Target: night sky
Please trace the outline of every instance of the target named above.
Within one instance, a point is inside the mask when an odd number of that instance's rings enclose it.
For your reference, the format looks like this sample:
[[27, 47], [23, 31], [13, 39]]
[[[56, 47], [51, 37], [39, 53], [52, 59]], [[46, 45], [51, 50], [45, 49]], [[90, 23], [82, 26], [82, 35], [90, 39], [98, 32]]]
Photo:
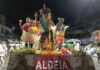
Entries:
[[2, 14], [6, 17], [6, 21], [10, 23], [6, 23], [6, 24], [11, 25], [17, 26], [15, 27], [18, 28], [18, 20], [21, 19], [25, 20], [26, 17], [32, 17], [30, 18], [34, 19], [34, 13], [35, 11], [39, 11], [40, 8], [42, 8], [44, 3], [45, 3], [48, 8], [52, 9], [54, 23], [57, 23], [57, 17], [63, 17], [65, 18], [65, 22], [66, 26], [67, 24], [71, 26], [74, 26], [74, 22], [72, 25], [71, 21], [72, 22], [77, 19], [90, 17], [91, 18], [100, 18], [100, 0], [0, 0], [0, 14]]

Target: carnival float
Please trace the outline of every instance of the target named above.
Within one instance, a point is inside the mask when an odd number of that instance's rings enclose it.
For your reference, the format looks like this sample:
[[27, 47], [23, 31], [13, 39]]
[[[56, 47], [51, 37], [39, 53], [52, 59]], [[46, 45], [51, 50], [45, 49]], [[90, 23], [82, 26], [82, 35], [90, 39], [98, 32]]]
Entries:
[[33, 20], [28, 17], [26, 19], [26, 24], [25, 22], [22, 26], [23, 21], [21, 20], [19, 20], [19, 24], [22, 31], [22, 34], [21, 39], [24, 43], [25, 41], [25, 46], [24, 48], [16, 47], [16, 49], [14, 49], [13, 53], [19, 53], [17, 54], [23, 53], [28, 54], [26, 53], [37, 54], [42, 54], [44, 55], [49, 54], [54, 55], [61, 54], [59, 55], [63, 54], [67, 54], [68, 53], [81, 55], [83, 53], [79, 53], [80, 51], [75, 50], [75, 47], [74, 49], [75, 45], [74, 47], [67, 47], [66, 43], [64, 43], [65, 39], [64, 36], [65, 38], [65, 32], [68, 27], [69, 29], [69, 26], [68, 25], [64, 25], [64, 20], [66, 20], [62, 17], [58, 17], [58, 23], [55, 25], [52, 19], [52, 14], [51, 9], [48, 8], [44, 5], [42, 9], [39, 10], [39, 15], [36, 11], [34, 17], [36, 18]]
[[[85, 70], [83, 69], [88, 70], [93, 67], [91, 70], [94, 70], [94, 67], [92, 65], [94, 64], [88, 62], [92, 61], [89, 56], [86, 56], [85, 50], [84, 52], [82, 47], [80, 50], [80, 40], [73, 39], [67, 40], [66, 42], [65, 35], [66, 29], [70, 28], [69, 27], [68, 25], [64, 25], [64, 20], [66, 20], [62, 17], [58, 17], [58, 21], [56, 25], [54, 23], [52, 19], [52, 13], [51, 9], [47, 8], [44, 4], [43, 7], [43, 8], [39, 10], [39, 15], [36, 11], [34, 17], [36, 18], [33, 20], [28, 17], [26, 19], [26, 23], [24, 23], [24, 25], [22, 20], [19, 20], [19, 24], [22, 32], [21, 39], [21, 41], [25, 43], [23, 48], [18, 46], [16, 47], [11, 52], [15, 54], [10, 54], [9, 62], [7, 70], [40, 70]], [[74, 41], [76, 40], [76, 42]], [[93, 64], [91, 65], [89, 64]], [[73, 42], [75, 43], [72, 43]]]

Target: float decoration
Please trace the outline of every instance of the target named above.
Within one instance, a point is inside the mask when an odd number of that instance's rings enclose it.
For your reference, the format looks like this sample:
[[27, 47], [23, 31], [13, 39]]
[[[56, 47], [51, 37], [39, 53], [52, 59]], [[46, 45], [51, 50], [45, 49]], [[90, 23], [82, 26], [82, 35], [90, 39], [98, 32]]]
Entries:
[[[64, 39], [65, 41], [64, 37], [65, 31], [69, 26], [67, 26], [63, 25], [64, 19], [65, 18], [58, 18], [58, 22], [59, 21], [57, 25], [54, 25], [52, 26], [53, 21], [51, 15], [51, 11], [50, 9], [45, 7], [45, 4], [44, 7], [41, 9], [40, 10], [41, 14], [40, 12], [40, 19], [38, 22], [38, 17], [39, 17], [37, 12], [35, 12], [35, 20], [32, 20], [32, 28], [31, 26], [29, 32], [33, 34], [33, 36], [32, 38], [33, 38], [33, 40], [37, 40], [38, 41], [34, 41], [32, 49], [31, 47], [21, 48], [19, 48], [15, 49], [14, 53], [23, 54], [37, 54], [48, 55], [48, 54], [50, 55], [67, 54], [69, 50], [71, 52], [73, 53], [71, 54], [77, 55], [81, 55], [82, 52], [76, 51], [75, 52], [74, 45], [64, 43]], [[40, 40], [42, 37], [42, 33], [44, 32], [47, 31], [47, 36], [44, 42], [44, 44], [42, 48], [42, 51], [41, 49], [41, 45]], [[62, 25], [62, 28], [59, 29], [59, 24], [60, 26], [61, 27]], [[51, 34], [51, 30], [53, 31], [53, 35]], [[52, 41], [51, 37], [53, 37], [53, 40], [55, 41]], [[41, 29], [38, 27], [39, 25], [41, 28]], [[38, 35], [37, 33], [40, 31], [40, 32]], [[36, 37], [34, 38], [33, 37]]]

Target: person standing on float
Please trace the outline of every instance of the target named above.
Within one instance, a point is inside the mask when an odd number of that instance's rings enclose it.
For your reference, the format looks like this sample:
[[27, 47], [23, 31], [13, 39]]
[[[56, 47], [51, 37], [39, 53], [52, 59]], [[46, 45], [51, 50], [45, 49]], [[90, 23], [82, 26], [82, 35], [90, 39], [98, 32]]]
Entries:
[[[42, 26], [43, 30], [40, 40], [40, 49], [43, 50], [46, 45], [47, 47], [49, 40], [48, 38], [50, 38], [48, 37], [49, 35], [49, 28], [50, 26], [54, 26], [54, 24], [51, 18], [51, 10], [50, 9], [45, 7], [45, 4], [42, 10], [41, 8], [39, 11], [40, 13], [40, 22]], [[50, 40], [52, 41], [53, 39]], [[51, 37], [52, 38], [52, 35]], [[51, 48], [52, 48], [52, 47], [51, 46]]]
[[65, 25], [63, 24], [64, 22], [64, 18], [58, 18], [58, 22], [56, 26], [57, 26], [56, 29], [56, 40], [58, 43], [60, 50], [64, 39], [64, 35]]
[[29, 30], [33, 25], [31, 24], [33, 24], [30, 18], [28, 16], [26, 19], [26, 23], [22, 25], [22, 20], [19, 20], [19, 24], [23, 32], [21, 38], [22, 41], [25, 42], [25, 47], [28, 48], [26, 47], [31, 47], [32, 48], [34, 41], [33, 36], [33, 32], [32, 34]]
[[41, 35], [43, 29], [40, 23], [40, 21], [38, 21], [38, 14], [39, 13], [35, 12], [35, 17], [34, 24], [35, 24], [32, 28], [33, 30], [31, 31], [35, 34], [33, 35], [34, 39], [34, 43], [33, 48], [34, 50], [38, 50], [39, 48], [39, 44], [40, 40], [39, 42]]

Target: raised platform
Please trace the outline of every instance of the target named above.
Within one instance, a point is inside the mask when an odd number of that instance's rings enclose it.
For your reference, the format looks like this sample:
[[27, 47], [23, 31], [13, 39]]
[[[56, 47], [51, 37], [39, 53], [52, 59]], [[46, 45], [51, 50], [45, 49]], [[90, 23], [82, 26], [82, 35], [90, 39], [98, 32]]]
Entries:
[[[90, 56], [79, 56], [81, 57], [70, 56], [70, 57], [66, 55], [39, 55], [25, 54], [16, 55], [18, 54], [11, 54], [10, 56], [7, 70], [95, 70], [93, 62]], [[78, 61], [79, 59], [80, 61], [80, 62]]]

